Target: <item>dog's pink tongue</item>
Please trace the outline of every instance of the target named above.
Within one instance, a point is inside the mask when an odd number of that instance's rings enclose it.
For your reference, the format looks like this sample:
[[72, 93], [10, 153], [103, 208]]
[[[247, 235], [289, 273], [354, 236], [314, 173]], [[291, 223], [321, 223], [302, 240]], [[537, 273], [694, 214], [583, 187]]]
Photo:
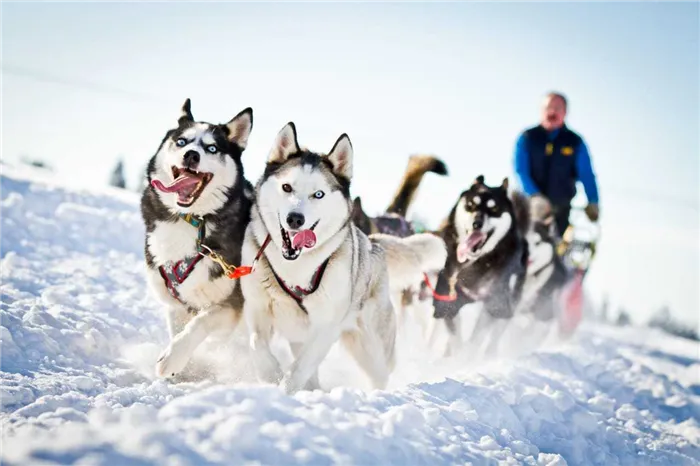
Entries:
[[160, 180], [154, 179], [151, 181], [151, 185], [156, 189], [162, 192], [168, 193], [172, 193], [181, 191], [182, 189], [190, 187], [197, 184], [200, 181], [195, 177], [182, 176], [177, 179], [173, 181], [170, 185], [164, 185]]
[[485, 234], [480, 231], [473, 231], [467, 238], [467, 239], [459, 244], [457, 248], [457, 258], [460, 263], [462, 263], [466, 261], [471, 253], [472, 253], [472, 249], [476, 246], [478, 246], [485, 237]]
[[480, 244], [483, 239], [485, 238], [485, 234], [483, 232], [479, 231], [473, 231], [468, 237], [466, 241], [466, 244], [467, 248], [471, 250], [471, 249]]
[[304, 247], [309, 248], [313, 247], [316, 243], [316, 237], [315, 233], [311, 230], [303, 230], [298, 232], [293, 236], [292, 241], [292, 246], [296, 249], [300, 249]]

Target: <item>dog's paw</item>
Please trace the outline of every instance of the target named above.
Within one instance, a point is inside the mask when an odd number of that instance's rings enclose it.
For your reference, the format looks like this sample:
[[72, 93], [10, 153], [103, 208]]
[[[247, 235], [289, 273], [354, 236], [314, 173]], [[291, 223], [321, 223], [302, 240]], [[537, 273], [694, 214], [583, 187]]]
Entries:
[[173, 377], [184, 369], [188, 362], [191, 356], [191, 352], [185, 342], [176, 338], [170, 344], [161, 354], [156, 363], [156, 373], [158, 377], [164, 378]]
[[291, 377], [286, 374], [282, 379], [279, 384], [280, 389], [287, 395], [292, 395], [299, 390]]
[[321, 388], [318, 377], [316, 374], [310, 378], [306, 383], [303, 388], [303, 390], [312, 391], [316, 390], [320, 390]]
[[279, 386], [286, 394], [291, 395], [301, 390], [310, 391], [321, 389], [317, 375], [312, 376], [304, 384], [298, 383], [300, 382], [294, 373], [288, 373], [284, 375], [279, 383]]

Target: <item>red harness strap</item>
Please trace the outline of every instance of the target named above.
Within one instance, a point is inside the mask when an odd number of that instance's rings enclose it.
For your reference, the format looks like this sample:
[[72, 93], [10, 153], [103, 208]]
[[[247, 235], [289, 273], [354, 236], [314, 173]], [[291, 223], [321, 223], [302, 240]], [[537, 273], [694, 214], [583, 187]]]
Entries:
[[305, 297], [313, 293], [317, 290], [330, 259], [329, 257], [317, 268], [312, 277], [309, 288], [303, 288], [299, 286], [289, 287], [277, 274], [270, 265], [270, 268], [280, 287], [291, 297], [297, 302], [304, 312], [306, 311], [302, 304]]
[[434, 298], [439, 301], [451, 302], [456, 301], [457, 297], [456, 291], [453, 295], [442, 295], [437, 293], [431, 284], [427, 275], [424, 272], [424, 281], [427, 286], [431, 291]]

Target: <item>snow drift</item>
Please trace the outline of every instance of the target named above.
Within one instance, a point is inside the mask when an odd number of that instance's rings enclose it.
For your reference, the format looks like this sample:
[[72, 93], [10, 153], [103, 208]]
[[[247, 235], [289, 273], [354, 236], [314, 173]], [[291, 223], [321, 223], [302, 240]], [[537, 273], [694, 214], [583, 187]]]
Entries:
[[700, 363], [697, 344], [642, 327], [621, 329], [585, 324], [570, 342], [507, 360], [476, 362], [466, 354], [440, 360], [414, 341], [400, 340], [398, 366], [387, 391], [369, 391], [350, 358], [336, 347], [321, 367], [321, 383], [326, 390], [286, 396], [276, 387], [257, 384], [251, 379], [243, 348], [232, 339], [223, 345], [207, 342], [196, 354], [213, 375], [198, 382], [167, 382], [153, 378], [153, 364], [168, 335], [157, 302], [147, 293], [143, 261], [143, 233], [136, 194], [110, 189], [87, 192], [56, 184], [32, 170], [1, 166], [1, 332], [0, 395], [2, 403], [2, 463], [7, 465], [46, 464], [137, 465], [160, 464], [496, 464], [698, 464], [700, 460]]

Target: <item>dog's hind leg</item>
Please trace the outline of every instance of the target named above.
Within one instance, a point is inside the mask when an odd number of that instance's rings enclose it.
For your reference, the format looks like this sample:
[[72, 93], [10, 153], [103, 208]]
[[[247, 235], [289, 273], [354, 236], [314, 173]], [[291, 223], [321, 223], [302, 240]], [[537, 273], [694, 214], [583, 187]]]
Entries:
[[391, 355], [386, 355], [379, 337], [373, 332], [361, 328], [360, 330], [343, 333], [341, 340], [343, 345], [346, 349], [354, 358], [363, 371], [366, 373], [370, 380], [373, 388], [378, 389], [384, 389], [388, 381], [389, 375], [393, 365], [393, 350]]
[[159, 377], [173, 376], [184, 369], [197, 347], [213, 332], [224, 329], [233, 331], [240, 320], [240, 312], [232, 308], [215, 306], [206, 311], [201, 312], [186, 324], [181, 332], [176, 335], [161, 355], [156, 364], [156, 372]]

